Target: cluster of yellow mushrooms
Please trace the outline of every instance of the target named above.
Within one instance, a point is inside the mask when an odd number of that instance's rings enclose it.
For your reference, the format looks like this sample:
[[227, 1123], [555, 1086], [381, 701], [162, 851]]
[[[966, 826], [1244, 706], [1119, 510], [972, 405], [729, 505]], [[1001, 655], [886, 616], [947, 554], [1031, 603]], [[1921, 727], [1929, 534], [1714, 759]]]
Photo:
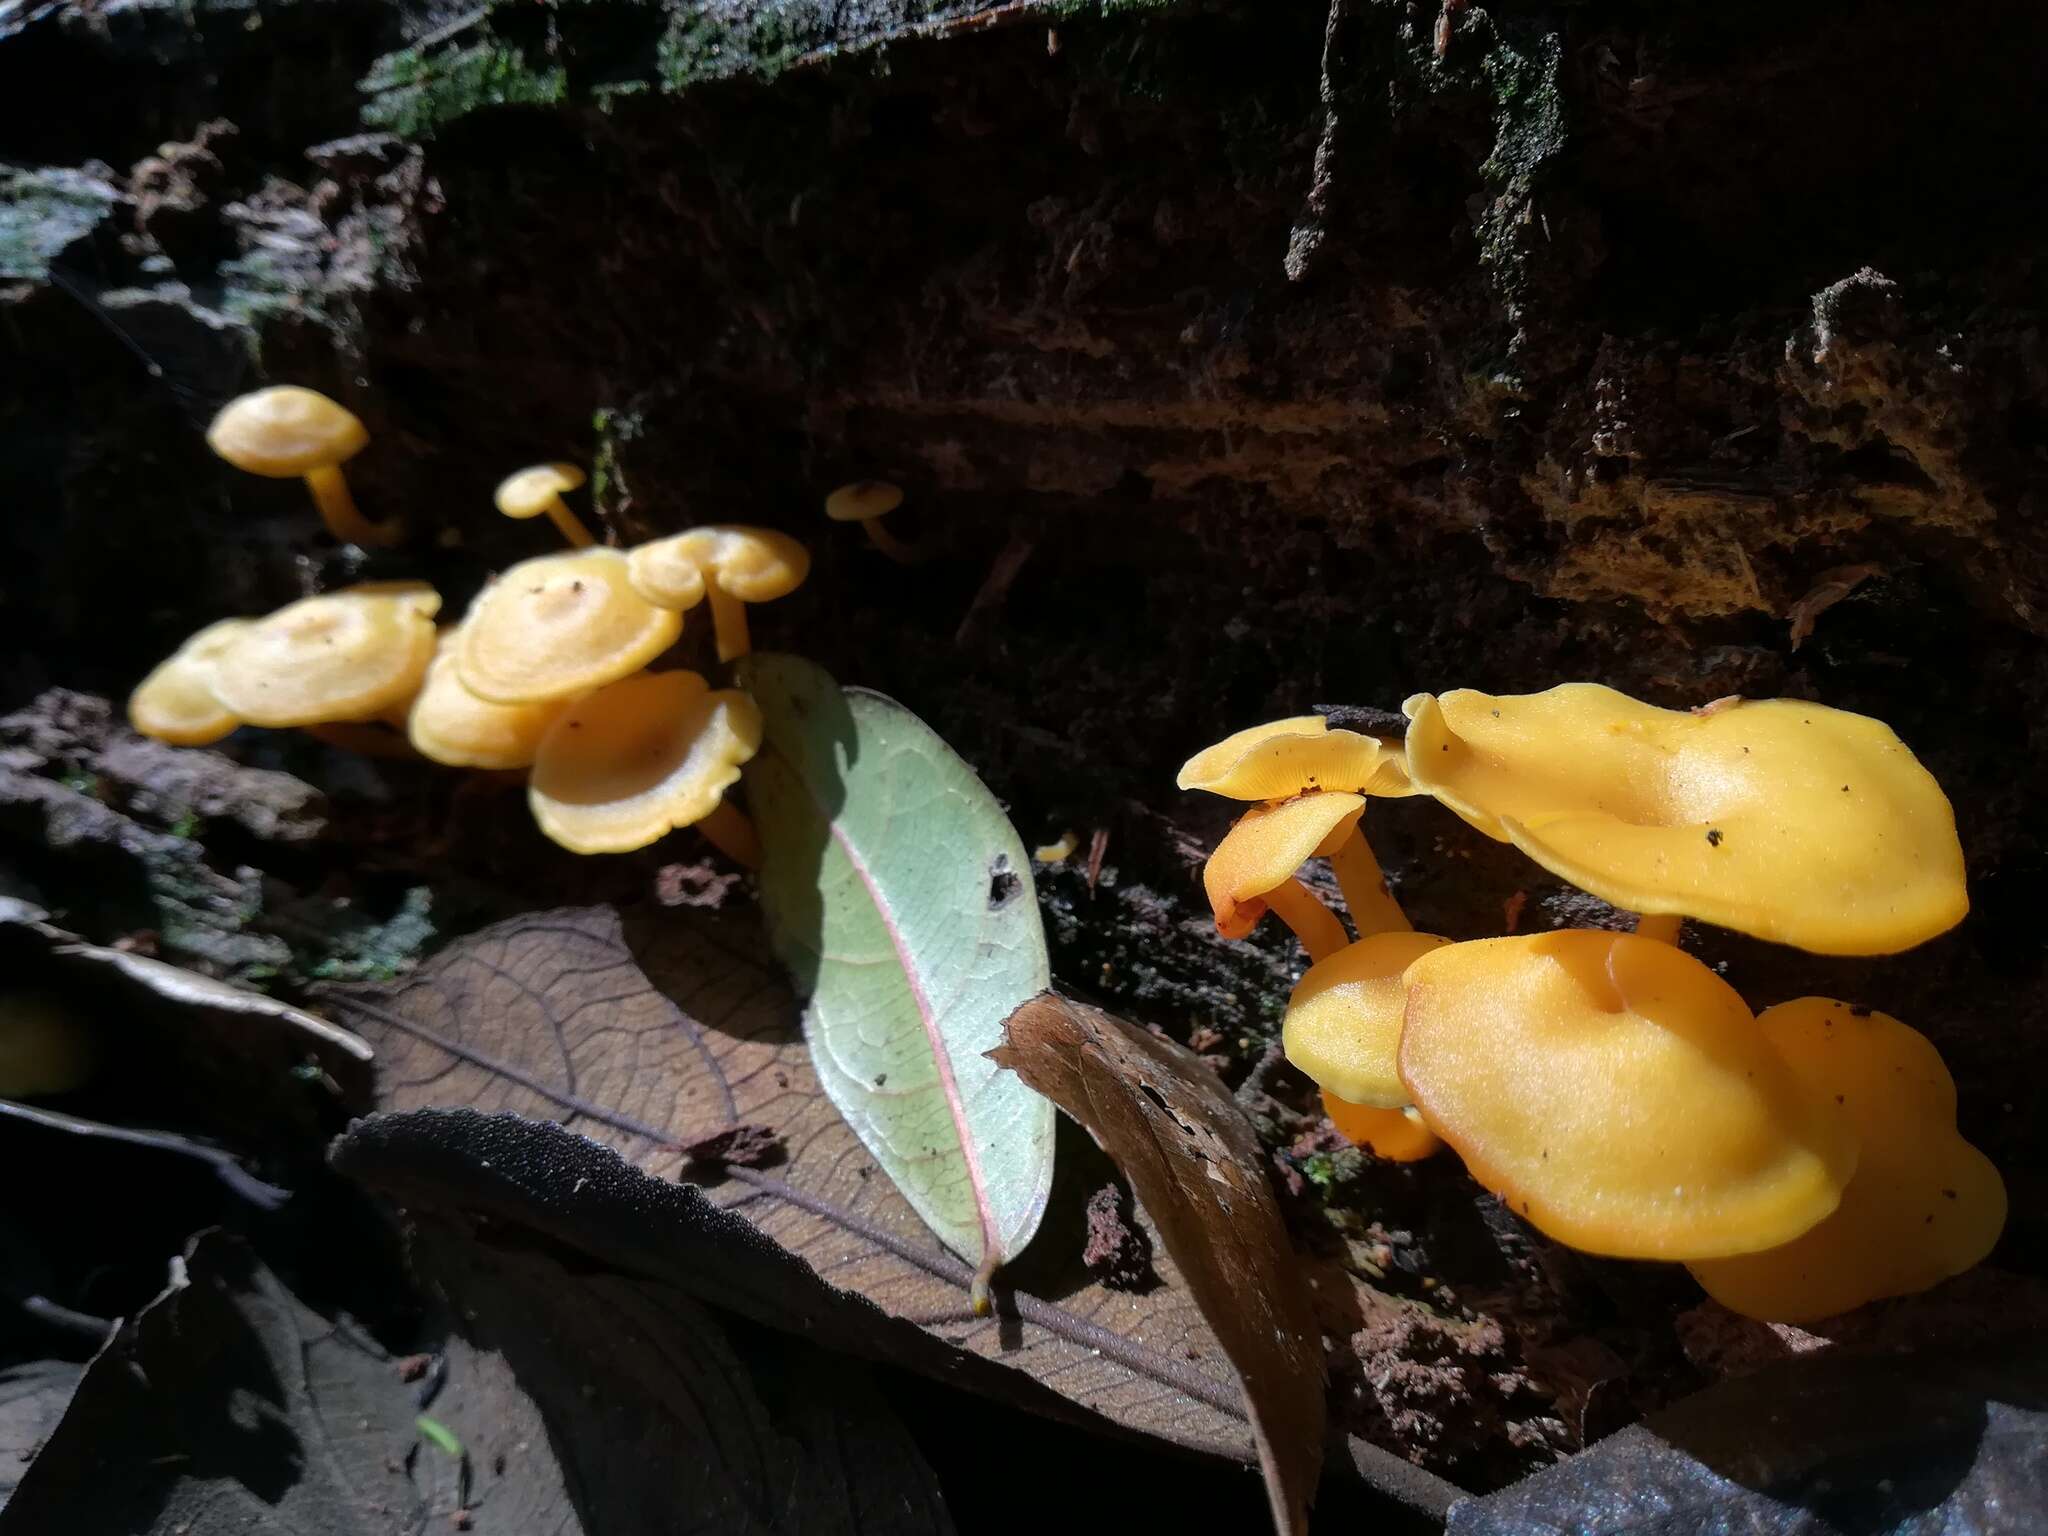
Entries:
[[[495, 578], [453, 628], [436, 628], [440, 594], [420, 582], [369, 583], [296, 601], [262, 619], [219, 621], [193, 636], [134, 690], [128, 712], [137, 731], [173, 744], [210, 744], [244, 725], [300, 728], [357, 751], [406, 751], [458, 768], [529, 771], [529, 803], [538, 825], [556, 842], [581, 853], [632, 851], [691, 824], [741, 863], [759, 862], [754, 828], [723, 796], [760, 745], [761, 717], [751, 698], [686, 670], [647, 671], [679, 638], [687, 610], [708, 605], [721, 662], [749, 652], [746, 605], [786, 596], [806, 579], [810, 558], [801, 543], [777, 531], [737, 526], [698, 527], [627, 550], [599, 546], [562, 497], [585, 479], [574, 465], [548, 463], [516, 472], [497, 487], [496, 506], [510, 518], [549, 517], [572, 549], [523, 561]], [[263, 476], [305, 478], [329, 530], [346, 543], [388, 546], [402, 534], [396, 522], [372, 522], [357, 510], [339, 466], [369, 442], [363, 423], [339, 404], [311, 390], [282, 385], [241, 397], [222, 410], [207, 433], [210, 446], [232, 465]], [[896, 488], [872, 481], [833, 494], [826, 515], [863, 524], [879, 547], [895, 545], [879, 520], [901, 500]]]
[[[1796, 1323], [1927, 1287], [1982, 1260], [2004, 1226], [2007, 1199], [1997, 1170], [1957, 1132], [1955, 1087], [1931, 1043], [1897, 1018], [1828, 998], [1802, 997], [1755, 1013], [1722, 978], [1677, 946], [1687, 916], [1826, 955], [1883, 955], [1907, 949], [1953, 927], [1967, 912], [1964, 864], [1950, 805], [1935, 780], [1884, 724], [1797, 700], [1726, 701], [1691, 712], [1655, 708], [1599, 685], [1576, 683], [1521, 697], [1457, 691], [1408, 699], [1404, 741], [1333, 729], [1319, 716], [1283, 720], [1236, 734], [1187, 762], [1179, 786], [1256, 802], [1213, 851], [1204, 879], [1220, 932], [1242, 938], [1269, 909], [1297, 933], [1313, 963], [1291, 997], [1283, 1028], [1286, 1056], [1318, 1083], [1337, 1128], [1384, 1157], [1418, 1159], [1447, 1141], [1479, 1181], [1549, 1236], [1590, 1253], [1685, 1262], [1712, 1297], [1748, 1316]], [[1361, 824], [1370, 797], [1432, 796], [1472, 826], [1639, 919], [1634, 933], [1577, 929], [1459, 942], [1414, 931], [1387, 889]], [[1328, 858], [1357, 932], [1356, 939], [1296, 874], [1311, 856]]]

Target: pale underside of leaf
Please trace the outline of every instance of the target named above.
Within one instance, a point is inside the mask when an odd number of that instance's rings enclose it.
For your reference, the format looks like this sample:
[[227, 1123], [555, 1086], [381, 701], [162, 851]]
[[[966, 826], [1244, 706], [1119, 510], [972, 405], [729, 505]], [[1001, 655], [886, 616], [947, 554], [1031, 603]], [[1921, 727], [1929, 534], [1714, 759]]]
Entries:
[[1046, 984], [1047, 954], [1021, 841], [974, 772], [908, 710], [876, 694], [838, 688], [823, 671], [794, 657], [751, 657], [745, 676], [764, 713], [766, 742], [748, 772], [749, 797], [763, 838], [762, 898], [772, 940], [807, 999], [805, 1028], [820, 1085], [862, 1142], [941, 1241], [987, 1273], [1022, 1250], [1042, 1218], [1052, 1179], [1053, 1113], [1050, 1104], [987, 1061], [1008, 1010]]

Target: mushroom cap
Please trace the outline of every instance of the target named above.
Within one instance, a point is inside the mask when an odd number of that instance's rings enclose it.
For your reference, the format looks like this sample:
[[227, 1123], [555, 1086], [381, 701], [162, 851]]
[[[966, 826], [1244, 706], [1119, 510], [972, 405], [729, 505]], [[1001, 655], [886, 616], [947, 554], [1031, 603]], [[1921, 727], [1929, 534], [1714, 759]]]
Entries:
[[1400, 753], [1374, 737], [1345, 730], [1329, 730], [1325, 718], [1313, 715], [1285, 719], [1239, 731], [1188, 759], [1175, 781], [1181, 790], [1204, 790], [1231, 798], [1260, 801], [1280, 799], [1309, 790], [1335, 790], [1385, 796], [1414, 794]]
[[218, 456], [245, 472], [273, 478], [291, 478], [347, 460], [366, 446], [370, 438], [362, 422], [343, 406], [315, 390], [289, 385], [268, 387], [233, 399], [216, 415], [207, 432], [207, 443]]
[[704, 678], [688, 671], [641, 674], [609, 685], [571, 703], [543, 737], [530, 780], [529, 803], [542, 830], [555, 841], [579, 853], [630, 852], [707, 816], [761, 745], [762, 719], [750, 696], [735, 690], [708, 691]]
[[1423, 1160], [1441, 1149], [1443, 1143], [1412, 1110], [1380, 1108], [1350, 1103], [1324, 1089], [1321, 1096], [1323, 1108], [1333, 1125], [1347, 1140], [1388, 1161], [1403, 1163]]
[[211, 624], [187, 639], [172, 656], [157, 666], [135, 689], [128, 700], [128, 717], [134, 729], [146, 736], [175, 745], [193, 746], [210, 744], [230, 734], [243, 722], [218, 699], [214, 690], [220, 659], [235, 639], [251, 626], [252, 621], [231, 618]]
[[1495, 697], [1466, 690], [1409, 699], [1408, 769], [1413, 780], [1486, 834], [1515, 844], [1545, 868], [1620, 908], [1695, 918], [1819, 953], [1865, 955], [1900, 951], [1953, 927], [1967, 912], [1964, 863], [1950, 804], [1935, 780], [1888, 727], [1868, 717], [1792, 700], [1746, 701], [1704, 712], [1661, 710], [1599, 685], [1574, 683], [1531, 695]]
[[1203, 869], [1203, 880], [1220, 933], [1229, 938], [1246, 938], [1267, 909], [1261, 896], [1286, 880], [1323, 845], [1358, 820], [1366, 803], [1361, 795], [1326, 790], [1271, 804], [1257, 805], [1244, 814], [1217, 845]]
[[460, 627], [459, 665], [462, 684], [481, 699], [500, 704], [541, 703], [597, 688], [638, 671], [676, 641], [682, 626], [680, 613], [648, 603], [630, 584], [627, 555], [613, 548], [594, 547], [528, 559], [513, 566], [477, 598]]
[[1999, 1173], [1986, 1157], [1957, 1133], [1954, 1084], [1930, 1041], [1894, 1017], [1811, 996], [1775, 1006], [1760, 1014], [1757, 1025], [1811, 1092], [1837, 1109], [1861, 1142], [1860, 1161], [1836, 1211], [1800, 1237], [1767, 1251], [1693, 1264], [1692, 1273], [1711, 1296], [1735, 1312], [1769, 1321], [1800, 1322], [1838, 1313], [1877, 1299], [1916, 1292], [1975, 1265], [1993, 1249], [2005, 1221], [2008, 1200]]
[[1412, 962], [1449, 941], [1438, 936], [1410, 931], [1391, 931], [1368, 936], [1312, 965], [1293, 990], [1283, 1021], [1283, 1045], [1287, 1059], [1331, 1094], [1354, 1105], [1400, 1110], [1411, 1102], [1398, 1073], [1398, 1051], [1407, 987], [1402, 975]]
[[460, 629], [444, 633], [404, 725], [413, 748], [427, 759], [451, 766], [484, 770], [508, 770], [531, 766], [541, 739], [565, 706], [565, 700], [509, 705], [482, 700], [462, 683], [459, 663]]
[[577, 465], [564, 462], [534, 465], [515, 472], [500, 482], [493, 497], [499, 513], [515, 519], [533, 518], [547, 512], [562, 492], [574, 490], [585, 484], [585, 474]]
[[1400, 1076], [1430, 1127], [1458, 1150], [1475, 1178], [1547, 1234], [1578, 1249], [1621, 1257], [1690, 1260], [1753, 1252], [1793, 1240], [1832, 1213], [1856, 1166], [1857, 1142], [1833, 1107], [1817, 1100], [1762, 1035], [1740, 997], [1705, 965], [1673, 946], [1623, 933], [1566, 930], [1444, 946], [1412, 962], [1399, 1051]]
[[825, 514], [828, 519], [840, 522], [857, 522], [883, 516], [900, 506], [904, 498], [902, 490], [892, 483], [879, 480], [865, 480], [844, 485], [828, 495], [825, 502]]
[[223, 707], [256, 726], [284, 727], [369, 719], [401, 706], [417, 692], [435, 650], [439, 594], [423, 583], [370, 583], [293, 602], [231, 637], [217, 664], [214, 689]]
[[702, 599], [705, 581], [714, 581], [725, 593], [746, 603], [761, 602], [785, 596], [803, 583], [810, 567], [809, 553], [798, 540], [777, 531], [738, 525], [715, 525], [690, 529], [673, 536], [638, 546], [629, 553], [633, 587], [651, 604], [682, 610], [693, 606]]

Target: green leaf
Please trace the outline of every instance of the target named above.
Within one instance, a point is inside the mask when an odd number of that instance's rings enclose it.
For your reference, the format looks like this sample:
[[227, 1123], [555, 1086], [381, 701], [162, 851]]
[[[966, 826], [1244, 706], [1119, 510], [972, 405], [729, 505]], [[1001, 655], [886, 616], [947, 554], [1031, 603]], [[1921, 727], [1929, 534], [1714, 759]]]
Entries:
[[420, 1435], [450, 1457], [459, 1459], [463, 1453], [463, 1447], [455, 1434], [437, 1420], [421, 1414], [414, 1422]]
[[747, 792], [764, 844], [761, 890], [772, 942], [806, 1001], [806, 1037], [820, 1082], [837, 1109], [933, 1232], [960, 1256], [978, 1264], [977, 1307], [989, 1273], [1023, 1249], [1043, 1217], [1052, 1179], [1054, 1115], [1052, 1104], [987, 1059], [1011, 1010], [1049, 984], [1049, 964], [1027, 856], [998, 804], [964, 761], [908, 710], [878, 693], [840, 688], [824, 670], [797, 657], [758, 654], [741, 663], [741, 680], [763, 711], [765, 743], [746, 771]]

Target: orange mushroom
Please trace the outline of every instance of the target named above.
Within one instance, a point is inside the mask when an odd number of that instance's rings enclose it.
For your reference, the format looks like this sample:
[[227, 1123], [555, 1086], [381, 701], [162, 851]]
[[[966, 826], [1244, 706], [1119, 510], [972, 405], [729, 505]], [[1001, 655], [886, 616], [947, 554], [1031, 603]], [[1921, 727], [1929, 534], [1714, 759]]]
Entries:
[[368, 583], [295, 602], [231, 634], [215, 665], [213, 688], [222, 706], [237, 718], [262, 727], [309, 727], [384, 718], [404, 708], [419, 688], [435, 649], [439, 594], [423, 583]]
[[1427, 1124], [1460, 1154], [1475, 1178], [1548, 1235], [1585, 1251], [1622, 1257], [1693, 1260], [1752, 1253], [1794, 1240], [1833, 1213], [1856, 1167], [1857, 1140], [1830, 1105], [1820, 1103], [1760, 1032], [1743, 1000], [1707, 967], [1673, 946], [1629, 934], [1568, 930], [1443, 946], [1412, 962], [1399, 1046], [1400, 1077]]
[[1757, 1025], [1813, 1097], [1833, 1107], [1862, 1145], [1857, 1168], [1833, 1214], [1790, 1242], [1759, 1252], [1691, 1264], [1691, 1272], [1712, 1297], [1736, 1312], [1762, 1320], [1798, 1323], [1842, 1312], [1875, 1299], [1917, 1292], [1974, 1266], [1992, 1250], [2004, 1225], [2008, 1200], [1997, 1168], [1957, 1133], [1955, 1087], [1936, 1050], [1926, 1038], [1890, 1015], [1812, 996], [1766, 1009]]
[[1534, 695], [1492, 696], [1466, 690], [1408, 699], [1407, 761], [1410, 778], [1484, 833], [1519, 847], [1551, 872], [1619, 907], [1649, 914], [1688, 916], [1824, 954], [1882, 954], [1908, 948], [1955, 925], [1967, 911], [1963, 858], [1950, 805], [1935, 780], [1887, 726], [1866, 717], [1794, 700], [1739, 701], [1703, 712], [1658, 709], [1601, 686], [1574, 682]]
[[207, 433], [208, 444], [218, 456], [244, 471], [270, 478], [303, 478], [329, 531], [340, 541], [373, 548], [395, 544], [403, 535], [398, 524], [373, 522], [361, 514], [350, 493], [340, 465], [367, 446], [370, 438], [361, 421], [344, 407], [316, 391], [296, 386], [273, 386], [238, 397], [217, 413]]
[[673, 829], [692, 825], [736, 861], [751, 867], [759, 865], [759, 841], [746, 815], [721, 798], [760, 746], [763, 728], [759, 710], [748, 695], [732, 690], [711, 691], [702, 677], [688, 670], [641, 674], [610, 684], [569, 704], [542, 738], [530, 777], [529, 802], [537, 823], [551, 839], [578, 853], [628, 852], [648, 845]]
[[1252, 808], [1224, 835], [1204, 867], [1203, 880], [1220, 934], [1233, 939], [1247, 937], [1267, 910], [1273, 911], [1298, 936], [1313, 962], [1342, 950], [1348, 939], [1338, 918], [1294, 874], [1331, 836], [1354, 825], [1366, 804], [1360, 795], [1325, 792]]
[[1399, 1076], [1398, 1051], [1408, 987], [1403, 974], [1414, 961], [1449, 942], [1438, 936], [1407, 931], [1387, 931], [1362, 939], [1315, 963], [1294, 987], [1284, 1016], [1282, 1042], [1288, 1060], [1331, 1094], [1354, 1105], [1399, 1110], [1413, 1102]]
[[610, 548], [594, 547], [530, 559], [512, 567], [478, 597], [460, 627], [459, 666], [462, 684], [482, 700], [503, 704], [531, 704], [563, 699], [618, 680], [640, 670], [677, 640], [682, 628], [681, 614], [649, 602], [632, 587], [627, 554]]
[[745, 605], [784, 597], [803, 583], [809, 571], [809, 554], [797, 540], [773, 530], [733, 525], [700, 527], [637, 547], [630, 553], [629, 570], [634, 589], [648, 602], [681, 612], [708, 597], [712, 613], [719, 659], [727, 662], [750, 653], [751, 646]]
[[213, 623], [187, 639], [177, 652], [156, 667], [132, 693], [127, 704], [130, 723], [138, 733], [175, 745], [193, 746], [210, 744], [232, 733], [243, 722], [219, 700], [214, 688], [220, 660], [233, 642], [250, 627], [251, 620], [229, 619]]

